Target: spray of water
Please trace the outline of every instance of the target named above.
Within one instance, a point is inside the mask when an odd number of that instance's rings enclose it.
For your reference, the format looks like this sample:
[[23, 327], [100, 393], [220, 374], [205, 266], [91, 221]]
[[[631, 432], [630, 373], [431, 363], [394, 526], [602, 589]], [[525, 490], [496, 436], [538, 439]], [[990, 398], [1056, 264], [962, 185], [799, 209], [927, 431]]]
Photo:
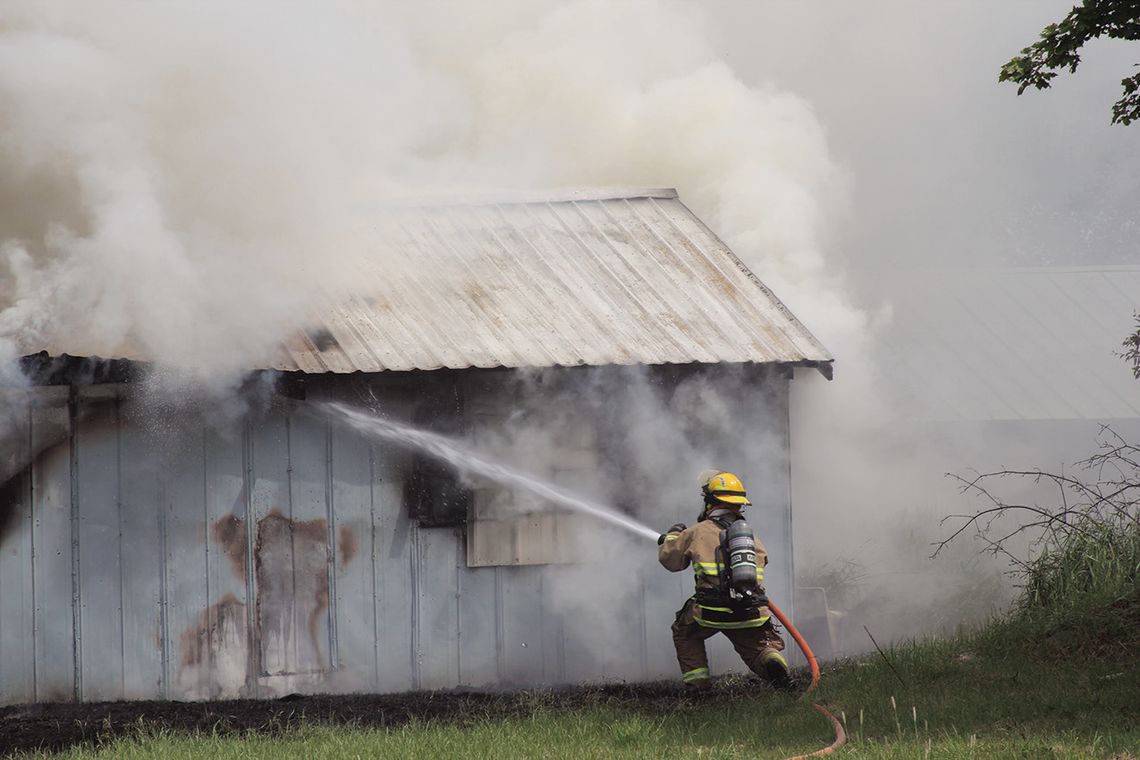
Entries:
[[374, 415], [341, 403], [328, 402], [317, 405], [323, 412], [346, 423], [354, 429], [368, 436], [383, 439], [415, 450], [452, 465], [462, 472], [488, 479], [507, 487], [527, 491], [548, 501], [578, 512], [590, 515], [645, 538], [657, 539], [658, 532], [611, 507], [582, 498], [537, 478], [497, 462], [493, 462], [471, 451], [456, 440]]

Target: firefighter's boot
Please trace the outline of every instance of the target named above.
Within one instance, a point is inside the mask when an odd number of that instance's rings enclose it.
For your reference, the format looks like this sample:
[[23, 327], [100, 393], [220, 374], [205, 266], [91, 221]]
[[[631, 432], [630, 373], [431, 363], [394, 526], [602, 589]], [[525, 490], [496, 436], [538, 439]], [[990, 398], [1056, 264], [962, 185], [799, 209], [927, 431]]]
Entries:
[[786, 661], [780, 653], [774, 650], [767, 650], [761, 657], [762, 676], [776, 689], [785, 690], [791, 688], [792, 684]]

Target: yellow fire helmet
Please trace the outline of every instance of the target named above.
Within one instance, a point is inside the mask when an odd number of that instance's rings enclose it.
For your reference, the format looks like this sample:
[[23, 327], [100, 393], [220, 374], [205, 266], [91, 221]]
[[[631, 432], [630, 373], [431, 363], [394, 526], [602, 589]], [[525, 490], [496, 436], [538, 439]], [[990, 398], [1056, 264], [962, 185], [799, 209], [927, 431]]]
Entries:
[[724, 505], [740, 507], [752, 505], [746, 495], [745, 488], [739, 477], [732, 473], [721, 471], [705, 471], [713, 474], [707, 477], [702, 472], [702, 489], [707, 505]]

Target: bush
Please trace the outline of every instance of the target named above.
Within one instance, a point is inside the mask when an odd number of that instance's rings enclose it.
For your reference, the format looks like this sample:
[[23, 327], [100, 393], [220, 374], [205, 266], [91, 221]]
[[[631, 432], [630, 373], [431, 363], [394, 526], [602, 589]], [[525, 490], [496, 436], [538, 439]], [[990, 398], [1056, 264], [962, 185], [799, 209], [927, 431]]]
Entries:
[[1135, 593], [1140, 576], [1140, 526], [1117, 521], [1084, 519], [1055, 543], [1050, 543], [1024, 570], [1025, 586], [1019, 607], [1025, 610], [1060, 610], [1114, 602]]
[[[1055, 653], [1081, 652], [1093, 656], [1131, 656], [1140, 651], [1140, 446], [1125, 441], [1106, 426], [1101, 431], [1098, 452], [1075, 466], [1076, 475], [1035, 470], [1003, 470], [960, 479], [964, 491], [984, 498], [987, 506], [963, 517], [964, 521], [940, 546], [944, 546], [974, 526], [993, 552], [1006, 554], [1022, 584], [1022, 593], [1005, 625], [994, 628], [994, 634], [1007, 637], [1016, 632]], [[1006, 479], [1026, 479], [1055, 488], [1056, 500], [1053, 507], [1005, 501], [999, 494], [997, 484]], [[1011, 549], [1014, 537], [1032, 536], [1030, 556], [1021, 558]], [[1016, 524], [995, 539], [991, 534], [997, 519], [1014, 517]]]

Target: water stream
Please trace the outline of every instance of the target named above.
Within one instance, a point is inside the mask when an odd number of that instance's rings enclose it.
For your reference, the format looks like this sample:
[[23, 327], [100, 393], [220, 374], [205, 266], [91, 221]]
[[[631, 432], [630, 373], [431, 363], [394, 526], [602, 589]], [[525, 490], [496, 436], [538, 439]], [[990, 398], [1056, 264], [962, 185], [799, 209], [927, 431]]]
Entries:
[[460, 441], [377, 416], [345, 404], [333, 402], [322, 402], [315, 406], [333, 418], [341, 420], [354, 429], [370, 437], [383, 439], [415, 450], [452, 465], [462, 472], [479, 476], [513, 489], [525, 490], [544, 499], [580, 513], [587, 514], [645, 538], [657, 539], [659, 532], [608, 506], [578, 496], [549, 483], [500, 463], [492, 461], [470, 450]]

